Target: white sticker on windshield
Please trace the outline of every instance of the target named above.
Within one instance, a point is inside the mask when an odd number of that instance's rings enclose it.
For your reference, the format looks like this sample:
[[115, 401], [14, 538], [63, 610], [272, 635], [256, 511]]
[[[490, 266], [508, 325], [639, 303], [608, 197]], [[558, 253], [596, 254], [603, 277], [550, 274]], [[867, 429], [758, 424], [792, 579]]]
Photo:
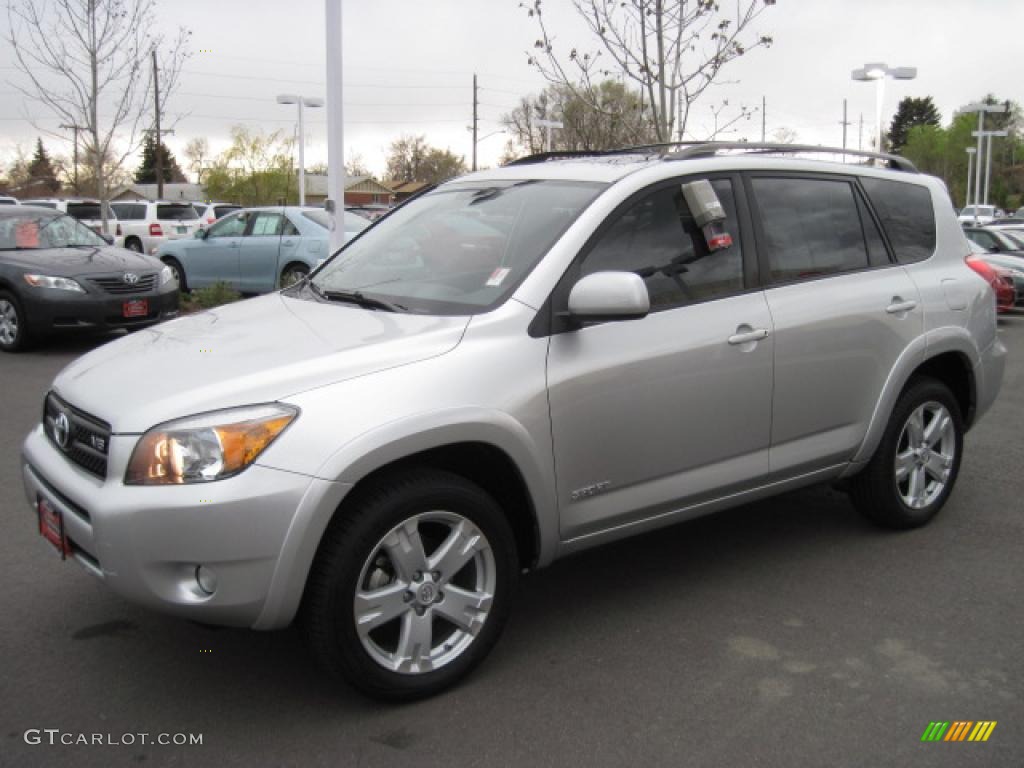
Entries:
[[490, 276], [485, 285], [489, 287], [495, 287], [501, 284], [510, 272], [510, 268], [498, 268]]

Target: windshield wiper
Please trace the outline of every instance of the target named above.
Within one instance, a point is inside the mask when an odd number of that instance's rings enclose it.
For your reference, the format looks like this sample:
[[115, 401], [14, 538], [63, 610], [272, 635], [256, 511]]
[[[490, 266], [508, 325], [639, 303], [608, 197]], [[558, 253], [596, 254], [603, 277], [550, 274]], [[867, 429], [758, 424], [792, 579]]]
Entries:
[[367, 296], [359, 291], [340, 291], [324, 290], [310, 281], [308, 284], [311, 290], [320, 298], [332, 301], [351, 303], [364, 308], [391, 312], [406, 311], [407, 307], [400, 304], [392, 303]]

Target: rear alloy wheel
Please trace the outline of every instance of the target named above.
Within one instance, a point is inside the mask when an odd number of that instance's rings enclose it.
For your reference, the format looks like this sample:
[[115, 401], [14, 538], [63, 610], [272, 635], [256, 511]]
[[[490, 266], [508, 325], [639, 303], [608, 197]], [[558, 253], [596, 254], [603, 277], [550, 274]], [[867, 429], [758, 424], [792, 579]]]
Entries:
[[289, 264], [283, 271], [281, 275], [280, 282], [281, 288], [287, 288], [302, 280], [309, 274], [310, 270], [306, 265], [300, 264]]
[[16, 352], [25, 348], [28, 342], [28, 336], [24, 321], [24, 316], [17, 300], [12, 294], [5, 292], [0, 292], [0, 350], [7, 352]]
[[391, 700], [407, 700], [431, 695], [453, 684], [486, 656], [502, 630], [518, 570], [513, 536], [501, 508], [483, 490], [460, 477], [448, 473], [425, 470], [406, 473], [361, 494], [350, 512], [342, 511], [326, 533], [309, 579], [303, 613], [307, 637], [320, 664], [369, 696]]
[[876, 454], [862, 472], [853, 479], [851, 489], [854, 503], [863, 514], [882, 526], [899, 529], [922, 526], [938, 513], [953, 489], [959, 470], [963, 441], [963, 425], [959, 407], [947, 386], [932, 378], [922, 378], [911, 384], [898, 401]]

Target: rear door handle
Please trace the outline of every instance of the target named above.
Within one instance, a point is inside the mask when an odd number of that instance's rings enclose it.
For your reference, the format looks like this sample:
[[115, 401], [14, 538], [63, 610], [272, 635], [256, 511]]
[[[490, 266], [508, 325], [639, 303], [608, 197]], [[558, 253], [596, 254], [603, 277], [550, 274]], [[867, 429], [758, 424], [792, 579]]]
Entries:
[[752, 342], [756, 342], [764, 339], [768, 337], [769, 333], [768, 329], [754, 329], [746, 331], [739, 332], [729, 337], [727, 342], [731, 345], [740, 345]]
[[911, 311], [917, 306], [917, 302], [913, 300], [903, 300], [898, 296], [892, 298], [892, 303], [886, 308], [886, 312], [890, 314], [897, 314]]

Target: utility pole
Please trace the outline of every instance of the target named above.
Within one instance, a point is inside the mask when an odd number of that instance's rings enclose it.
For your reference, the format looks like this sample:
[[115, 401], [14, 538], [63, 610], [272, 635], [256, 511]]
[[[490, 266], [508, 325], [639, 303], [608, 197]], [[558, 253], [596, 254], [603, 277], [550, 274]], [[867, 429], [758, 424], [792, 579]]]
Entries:
[[968, 165], [967, 180], [965, 198], [965, 207], [969, 206], [971, 203], [972, 179], [973, 165], [974, 156], [976, 155], [977, 151], [975, 147], [969, 147], [965, 149], [968, 156]]
[[842, 147], [845, 151], [847, 147], [847, 129], [851, 124], [847, 118], [847, 99], [843, 99], [843, 118], [841, 122], [842, 128]]
[[472, 150], [472, 171], [477, 171], [477, 153], [478, 131], [478, 93], [477, 76], [474, 72], [473, 79], [473, 111], [472, 134], [473, 147]]
[[78, 135], [80, 131], [86, 130], [85, 128], [76, 124], [61, 124], [59, 128], [73, 131], [73, 140], [74, 144], [73, 155], [73, 184], [75, 195], [80, 195], [79, 182], [79, 175], [78, 171], [79, 163], [79, 146]]
[[863, 113], [860, 113], [859, 125], [858, 144], [858, 152], [863, 150], [862, 142], [863, 136], [863, 126], [864, 124]]
[[[974, 224], [978, 225], [978, 206], [982, 204], [982, 169], [984, 154], [984, 139], [987, 134], [984, 130], [984, 116], [986, 112], [997, 113], [1004, 113], [1008, 108], [1004, 105], [993, 105], [982, 103], [974, 103], [963, 108], [960, 113], [978, 112], [978, 130], [972, 134], [977, 138], [977, 160], [975, 166], [974, 205]], [[985, 202], [987, 205], [988, 184], [986, 179], [985, 190]], [[988, 140], [989, 150], [991, 147], [991, 139]]]
[[160, 121], [161, 113], [159, 83], [159, 74], [156, 48], [153, 48], [152, 55], [155, 107], [155, 133], [156, 155], [157, 195], [157, 199], [163, 199], [163, 190], [164, 176], [161, 129]]
[[766, 98], [764, 95], [762, 98], [762, 125], [761, 142], [766, 144]]

